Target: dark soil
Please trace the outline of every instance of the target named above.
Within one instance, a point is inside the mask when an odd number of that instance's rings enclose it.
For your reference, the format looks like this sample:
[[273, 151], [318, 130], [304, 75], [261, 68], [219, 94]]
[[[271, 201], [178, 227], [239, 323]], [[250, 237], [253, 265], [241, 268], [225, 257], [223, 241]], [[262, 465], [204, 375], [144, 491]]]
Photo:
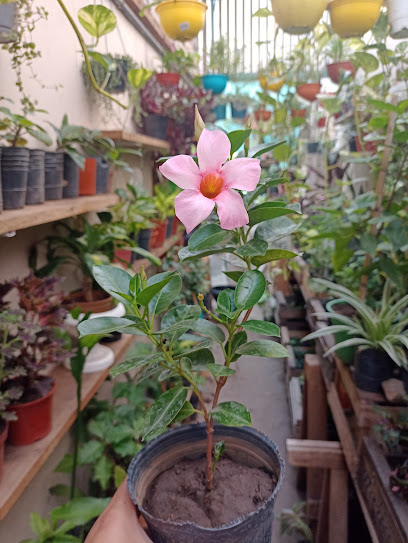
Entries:
[[277, 483], [277, 477], [261, 468], [253, 468], [236, 463], [226, 457], [219, 460], [216, 466], [214, 474], [214, 486], [212, 492], [206, 492], [205, 485], [205, 459], [192, 460], [184, 459], [168, 470], [160, 474], [155, 480], [149, 489], [143, 505], [150, 514], [160, 519], [176, 522], [191, 522], [204, 527], [219, 527], [230, 523], [241, 517], [257, 510], [265, 503], [272, 493]]

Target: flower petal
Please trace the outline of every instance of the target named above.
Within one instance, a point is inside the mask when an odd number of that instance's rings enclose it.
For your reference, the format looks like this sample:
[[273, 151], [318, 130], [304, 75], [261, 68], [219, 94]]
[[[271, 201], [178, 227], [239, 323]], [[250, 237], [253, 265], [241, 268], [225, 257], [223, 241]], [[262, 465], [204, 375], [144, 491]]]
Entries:
[[226, 187], [241, 190], [250, 191], [254, 191], [260, 179], [261, 171], [260, 160], [251, 158], [236, 158], [225, 163], [221, 170], [221, 177], [222, 175]]
[[198, 142], [197, 148], [197, 152], [199, 167], [202, 172], [214, 172], [219, 171], [222, 166], [230, 156], [231, 145], [227, 135], [223, 132], [219, 130], [211, 131], [204, 129]]
[[242, 198], [237, 192], [226, 188], [215, 198], [218, 207], [217, 211], [220, 221], [221, 228], [227, 230], [231, 230], [248, 224], [249, 220]]
[[199, 187], [201, 180], [201, 176], [199, 168], [191, 156], [185, 155], [179, 155], [169, 159], [159, 167], [160, 172], [168, 179], [173, 182], [179, 187], [183, 189], [191, 189]]
[[175, 209], [176, 215], [185, 226], [188, 234], [200, 223], [209, 216], [215, 205], [214, 201], [205, 197], [197, 190], [185, 190], [175, 197]]

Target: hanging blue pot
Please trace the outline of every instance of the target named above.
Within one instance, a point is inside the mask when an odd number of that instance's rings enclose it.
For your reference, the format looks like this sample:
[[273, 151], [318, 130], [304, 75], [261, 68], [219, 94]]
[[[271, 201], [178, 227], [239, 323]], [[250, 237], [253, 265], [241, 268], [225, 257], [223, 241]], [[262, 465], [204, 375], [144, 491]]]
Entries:
[[222, 120], [226, 118], [226, 105], [219, 104], [211, 110], [215, 115], [216, 116], [216, 120]]
[[206, 90], [211, 90], [215, 94], [219, 94], [223, 92], [227, 84], [228, 80], [228, 75], [222, 74], [208, 74], [201, 77], [202, 83]]
[[240, 119], [245, 118], [245, 117], [247, 113], [247, 109], [245, 106], [243, 109], [239, 109], [233, 106], [235, 105], [231, 104], [231, 110], [232, 118], [235, 118]]

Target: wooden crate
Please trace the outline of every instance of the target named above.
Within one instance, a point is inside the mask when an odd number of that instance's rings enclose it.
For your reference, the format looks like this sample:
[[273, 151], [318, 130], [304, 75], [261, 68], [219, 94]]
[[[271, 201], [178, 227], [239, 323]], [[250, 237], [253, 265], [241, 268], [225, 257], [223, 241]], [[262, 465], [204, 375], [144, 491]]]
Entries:
[[275, 310], [275, 320], [278, 325], [287, 327], [290, 329], [307, 330], [308, 326], [306, 322], [306, 312], [305, 308], [300, 306], [294, 307], [290, 307], [290, 299], [284, 295], [282, 291], [276, 291], [274, 294], [277, 302], [277, 306]]
[[303, 409], [303, 403], [301, 381], [300, 377], [293, 377], [289, 379], [288, 386], [288, 400], [292, 433], [292, 437], [296, 439], [300, 439], [302, 431]]

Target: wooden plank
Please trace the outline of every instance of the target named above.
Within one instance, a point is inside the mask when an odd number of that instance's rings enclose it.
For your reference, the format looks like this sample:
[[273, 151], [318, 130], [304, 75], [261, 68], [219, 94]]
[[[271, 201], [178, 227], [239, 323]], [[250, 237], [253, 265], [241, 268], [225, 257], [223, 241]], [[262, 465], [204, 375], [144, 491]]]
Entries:
[[286, 346], [290, 344], [290, 337], [289, 330], [286, 326], [282, 326], [280, 332], [281, 330], [281, 344], [286, 347]]
[[106, 131], [102, 131], [102, 135], [110, 138], [117, 143], [128, 147], [130, 146], [141, 147], [152, 150], [159, 151], [166, 151], [170, 150], [170, 145], [168, 141], [152, 137], [144, 134], [127, 132], [119, 130], [110, 130]]
[[60, 220], [92, 211], [100, 211], [113, 205], [119, 201], [118, 196], [114, 194], [102, 194], [104, 195], [87, 196], [71, 199], [65, 199], [54, 201], [48, 201], [43, 204], [27, 206], [21, 209], [15, 210], [5, 210], [0, 213], [0, 235], [7, 233]]
[[300, 437], [300, 429], [302, 421], [303, 415], [302, 399], [302, 395], [299, 378], [297, 377], [292, 377], [289, 382], [289, 406], [292, 424], [292, 430], [295, 437]]
[[330, 471], [329, 494], [329, 534], [328, 543], [347, 543], [348, 539], [348, 473], [346, 469], [334, 469]]
[[315, 440], [293, 439], [286, 439], [287, 460], [290, 464], [297, 467], [333, 469], [346, 469], [346, 465], [342, 448], [341, 443], [336, 441]]
[[[76, 419], [76, 383], [69, 370], [59, 365], [51, 374], [55, 378], [57, 386], [53, 401], [53, 409], [52, 430], [48, 436], [30, 445], [24, 446], [12, 446], [7, 444], [5, 450], [5, 458], [2, 477], [0, 483], [0, 521], [4, 518], [25, 489], [68, 431]], [[86, 406], [107, 378], [110, 368], [96, 373], [84, 374], [81, 404], [82, 409]], [[131, 335], [124, 335], [120, 341], [109, 344], [115, 355], [115, 362], [119, 362], [127, 350], [136, 339]]]

